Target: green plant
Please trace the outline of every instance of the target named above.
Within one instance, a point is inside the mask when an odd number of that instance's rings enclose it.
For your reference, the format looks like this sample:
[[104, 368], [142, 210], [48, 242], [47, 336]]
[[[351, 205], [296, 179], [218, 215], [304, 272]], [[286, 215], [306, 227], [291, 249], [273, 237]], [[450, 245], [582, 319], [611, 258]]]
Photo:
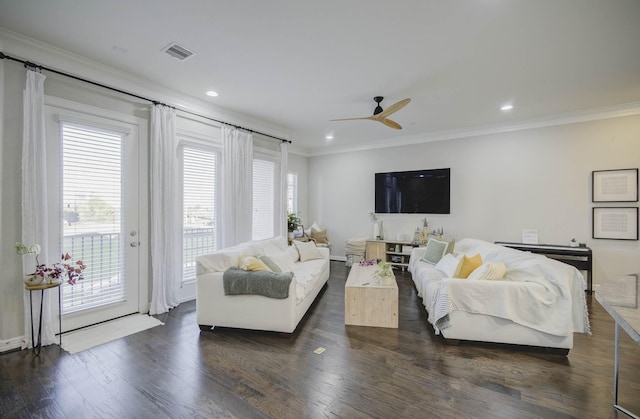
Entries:
[[287, 215], [287, 219], [288, 231], [291, 232], [295, 231], [297, 227], [301, 224], [301, 221], [299, 217], [294, 213], [290, 213]]

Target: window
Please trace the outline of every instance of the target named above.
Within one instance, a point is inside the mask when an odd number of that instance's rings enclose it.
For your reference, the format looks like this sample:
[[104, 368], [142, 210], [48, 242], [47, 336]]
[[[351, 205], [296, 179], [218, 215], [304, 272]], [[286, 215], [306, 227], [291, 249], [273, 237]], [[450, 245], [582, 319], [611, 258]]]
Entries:
[[273, 161], [257, 159], [253, 159], [253, 211], [252, 238], [255, 240], [269, 238], [274, 236], [275, 192], [275, 171], [276, 165]]
[[196, 257], [200, 255], [210, 253], [216, 249], [216, 179], [218, 156], [215, 151], [186, 145], [182, 148], [183, 156], [183, 282], [196, 280]]
[[298, 181], [298, 175], [294, 173], [287, 173], [287, 214], [294, 214], [298, 212], [297, 205]]

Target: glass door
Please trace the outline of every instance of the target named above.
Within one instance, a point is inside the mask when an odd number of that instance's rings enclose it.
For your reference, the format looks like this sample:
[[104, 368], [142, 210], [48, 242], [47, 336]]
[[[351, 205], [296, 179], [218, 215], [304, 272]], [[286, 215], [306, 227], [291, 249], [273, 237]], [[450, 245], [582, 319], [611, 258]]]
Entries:
[[87, 267], [83, 278], [74, 285], [64, 284], [62, 291], [63, 332], [93, 324], [139, 311], [138, 284], [138, 178], [137, 174], [138, 148], [138, 138], [126, 129], [105, 128], [97, 125], [61, 122], [60, 129], [62, 162], [61, 167], [61, 196], [59, 200], [61, 207], [60, 227], [61, 235], [60, 247], [63, 253], [69, 253], [74, 260], [81, 259]]

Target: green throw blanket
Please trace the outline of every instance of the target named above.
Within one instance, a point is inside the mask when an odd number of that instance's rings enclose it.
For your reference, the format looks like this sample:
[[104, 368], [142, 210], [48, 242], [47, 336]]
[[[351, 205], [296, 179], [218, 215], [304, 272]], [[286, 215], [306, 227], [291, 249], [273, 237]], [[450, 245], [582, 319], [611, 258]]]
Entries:
[[277, 273], [269, 271], [247, 271], [233, 267], [226, 270], [223, 275], [223, 283], [225, 295], [262, 295], [270, 298], [283, 299], [288, 299], [290, 282], [293, 278], [293, 272], [289, 272]]

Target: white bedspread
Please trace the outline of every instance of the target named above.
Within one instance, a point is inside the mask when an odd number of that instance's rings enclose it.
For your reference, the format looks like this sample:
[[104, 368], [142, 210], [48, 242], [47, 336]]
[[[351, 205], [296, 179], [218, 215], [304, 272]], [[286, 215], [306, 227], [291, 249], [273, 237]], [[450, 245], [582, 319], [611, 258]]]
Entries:
[[[433, 293], [428, 309], [430, 322], [438, 329], [447, 329], [449, 318], [448, 314], [456, 310], [493, 316], [510, 320], [521, 325], [556, 336], [566, 336], [575, 332], [586, 333], [590, 332], [586, 302], [584, 293], [585, 285], [583, 276], [572, 266], [538, 255], [506, 248], [489, 243], [465, 238], [459, 246], [467, 255], [482, 254], [483, 261], [504, 262], [507, 268], [505, 280], [476, 280], [449, 278], [439, 279], [431, 277], [423, 281], [420, 291], [425, 294]], [[427, 272], [420, 273], [421, 268], [416, 262], [411, 268], [414, 277], [429, 276]]]

